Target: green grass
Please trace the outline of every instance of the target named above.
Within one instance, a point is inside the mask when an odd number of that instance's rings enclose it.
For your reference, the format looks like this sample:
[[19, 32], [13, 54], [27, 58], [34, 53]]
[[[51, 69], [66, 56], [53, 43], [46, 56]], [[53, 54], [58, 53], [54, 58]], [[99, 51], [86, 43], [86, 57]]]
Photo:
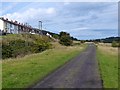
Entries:
[[0, 90], [2, 89], [2, 63], [0, 59]]
[[118, 54], [116, 53], [112, 53], [112, 51], [109, 51], [109, 54], [107, 50], [107, 53], [106, 50], [102, 50], [98, 47], [97, 53], [97, 57], [99, 61], [99, 63], [101, 74], [103, 80], [103, 84], [104, 88], [118, 88]]
[[5, 88], [20, 88], [27, 87], [40, 80], [44, 77], [49, 74], [53, 71], [57, 69], [59, 67], [64, 64], [79, 53], [79, 52], [83, 50], [84, 49], [80, 47], [82, 46], [63, 47], [62, 45], [62, 47], [51, 49], [45, 51], [41, 53], [36, 54], [28, 55], [22, 58], [13, 59], [3, 60], [2, 65], [2, 80], [3, 78], [2, 87]]

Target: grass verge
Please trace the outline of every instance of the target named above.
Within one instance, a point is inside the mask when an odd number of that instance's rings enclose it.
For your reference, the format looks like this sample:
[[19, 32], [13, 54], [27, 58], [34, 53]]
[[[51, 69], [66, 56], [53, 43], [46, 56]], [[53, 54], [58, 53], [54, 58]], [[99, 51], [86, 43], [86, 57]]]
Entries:
[[103, 87], [106, 88], [118, 88], [118, 52], [116, 48], [114, 48], [106, 46], [98, 46], [97, 53], [97, 58], [99, 61], [99, 65], [103, 81]]
[[2, 90], [2, 61], [0, 59], [0, 90]]
[[2, 80], [3, 78], [2, 87], [5, 88], [24, 88], [29, 86], [30, 85], [31, 85], [39, 80], [40, 80], [51, 72], [55, 70], [57, 68], [64, 64], [79, 53], [79, 52], [83, 50], [83, 47], [79, 46], [73, 46], [67, 47], [56, 45], [57, 46], [56, 48], [47, 50], [41, 53], [36, 54], [28, 55], [22, 58], [10, 59], [4, 60], [2, 63]]

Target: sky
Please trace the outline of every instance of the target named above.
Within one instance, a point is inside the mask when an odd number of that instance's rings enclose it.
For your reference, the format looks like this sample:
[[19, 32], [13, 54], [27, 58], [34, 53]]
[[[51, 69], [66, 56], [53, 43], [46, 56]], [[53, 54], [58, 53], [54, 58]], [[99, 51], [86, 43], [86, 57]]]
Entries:
[[17, 20], [18, 22], [25, 23], [27, 22], [29, 24], [33, 27], [39, 28], [38, 27], [38, 21], [42, 21], [43, 23], [43, 29], [56, 33], [63, 31], [70, 33], [70, 35], [79, 39], [84, 39], [82, 40], [91, 39], [95, 39], [109, 37], [114, 36], [118, 36], [118, 3], [116, 2], [2, 2], [2, 7], [0, 11], [0, 14], [4, 17], [9, 19], [10, 20]]

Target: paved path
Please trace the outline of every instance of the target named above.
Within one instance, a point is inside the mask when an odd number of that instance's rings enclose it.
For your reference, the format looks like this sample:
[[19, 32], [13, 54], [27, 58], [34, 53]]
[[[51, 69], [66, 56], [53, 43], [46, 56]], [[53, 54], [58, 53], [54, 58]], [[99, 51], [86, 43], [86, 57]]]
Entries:
[[93, 44], [89, 44], [86, 50], [82, 52], [82, 53], [66, 64], [62, 67], [60, 68], [50, 75], [33, 87], [34, 88], [102, 88], [102, 84], [99, 71], [97, 59], [96, 61], [96, 49], [94, 45]]

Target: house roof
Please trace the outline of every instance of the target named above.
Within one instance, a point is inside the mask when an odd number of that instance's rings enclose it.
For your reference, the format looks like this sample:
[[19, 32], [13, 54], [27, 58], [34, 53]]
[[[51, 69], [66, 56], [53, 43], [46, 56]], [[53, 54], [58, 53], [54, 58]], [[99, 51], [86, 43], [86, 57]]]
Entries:
[[11, 21], [6, 18], [6, 19], [2, 17], [0, 19], [6, 22], [16, 25], [21, 26], [25, 28], [33, 29], [32, 26], [24, 24], [25, 23], [21, 23], [19, 22], [18, 24], [18, 21], [12, 21], [11, 19]]

